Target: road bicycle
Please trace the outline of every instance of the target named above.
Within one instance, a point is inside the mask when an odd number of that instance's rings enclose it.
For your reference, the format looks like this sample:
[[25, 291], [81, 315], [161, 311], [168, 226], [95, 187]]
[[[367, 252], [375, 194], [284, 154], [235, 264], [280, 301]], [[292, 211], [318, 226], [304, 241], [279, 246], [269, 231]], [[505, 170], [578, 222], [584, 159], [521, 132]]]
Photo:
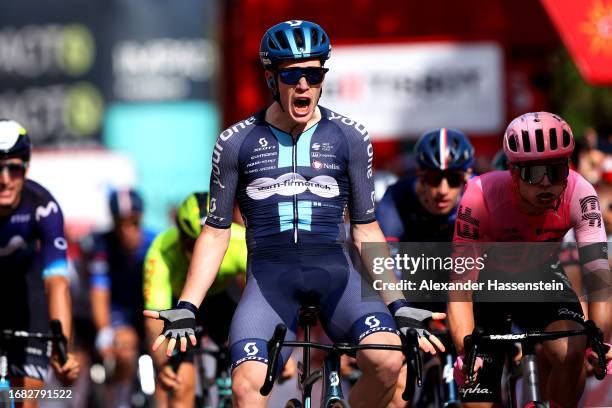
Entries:
[[522, 356], [520, 362], [520, 376], [523, 380], [523, 392], [519, 406], [515, 390], [517, 376], [510, 376], [508, 387], [508, 406], [514, 408], [518, 406], [522, 407], [545, 408], [549, 406], [541, 399], [538, 372], [535, 349], [536, 345], [546, 341], [575, 336], [585, 335], [594, 352], [598, 355], [597, 365], [601, 369], [595, 375], [598, 380], [603, 380], [606, 375], [606, 365], [605, 355], [610, 348], [603, 343], [603, 334], [593, 321], [588, 320], [584, 322], [584, 329], [549, 332], [536, 331], [526, 333], [486, 334], [482, 328], [476, 327], [471, 335], [464, 337], [465, 350], [469, 351], [467, 355], [467, 364], [468, 386], [474, 384], [476, 376], [474, 370], [477, 354], [483, 345], [493, 345], [493, 347], [506, 347], [518, 342], [522, 347]]
[[50, 333], [30, 332], [20, 330], [4, 329], [0, 332], [0, 407], [15, 408], [15, 398], [8, 376], [9, 361], [8, 360], [8, 351], [12, 343], [17, 339], [23, 340], [30, 339], [36, 339], [44, 341], [51, 341], [57, 350], [60, 365], [64, 365], [67, 360], [67, 342], [62, 330], [62, 326], [60, 320], [52, 320], [50, 323]]
[[[409, 331], [401, 346], [378, 344], [370, 344], [356, 345], [345, 343], [323, 344], [310, 341], [310, 329], [317, 324], [317, 308], [313, 306], [303, 306], [299, 311], [298, 325], [304, 329], [304, 341], [284, 341], [287, 328], [283, 323], [276, 326], [274, 334], [268, 342], [268, 367], [264, 383], [260, 390], [261, 394], [265, 396], [269, 394], [276, 378], [278, 369], [277, 365], [282, 347], [299, 347], [303, 349], [303, 359], [298, 365], [299, 375], [298, 384], [302, 393], [301, 401], [295, 398], [290, 400], [286, 403], [285, 408], [311, 408], [313, 386], [320, 378], [322, 382], [321, 408], [348, 408], [349, 404], [344, 398], [341, 385], [340, 357], [345, 354], [352, 354], [360, 350], [372, 349], [383, 350], [394, 350], [402, 352], [407, 362], [408, 370], [405, 389], [402, 396], [405, 401], [411, 400], [415, 390], [415, 381], [419, 388], [422, 384], [422, 363], [419, 351], [417, 332], [413, 328]], [[323, 367], [311, 372], [310, 363], [310, 349], [318, 349], [326, 351]]]

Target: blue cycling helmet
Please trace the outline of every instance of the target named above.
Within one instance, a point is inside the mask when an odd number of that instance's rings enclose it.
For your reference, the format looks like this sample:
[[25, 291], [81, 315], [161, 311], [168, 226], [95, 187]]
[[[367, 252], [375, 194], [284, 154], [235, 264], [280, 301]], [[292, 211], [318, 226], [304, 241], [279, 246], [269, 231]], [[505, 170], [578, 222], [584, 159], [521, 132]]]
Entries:
[[508, 170], [508, 159], [503, 149], [497, 152], [492, 160], [491, 165], [491, 169], [494, 170]]
[[424, 169], [451, 170], [466, 170], [472, 166], [474, 159], [474, 149], [465, 134], [458, 130], [447, 128], [440, 128], [424, 133], [418, 140], [414, 150], [419, 167]]
[[118, 190], [113, 190], [110, 195], [109, 200], [110, 211], [113, 218], [122, 218], [130, 216], [134, 214], [141, 214], [144, 209], [143, 201], [140, 195], [134, 189], [122, 189]]
[[29, 162], [31, 155], [31, 143], [26, 129], [16, 121], [8, 119], [0, 119], [0, 159], [20, 158], [25, 162]]
[[292, 20], [280, 23], [268, 29], [261, 40], [260, 49], [260, 59], [265, 69], [272, 70], [282, 61], [318, 58], [322, 65], [330, 57], [331, 51], [331, 46], [328, 35], [325, 32], [318, 24], [307, 21], [299, 20]]

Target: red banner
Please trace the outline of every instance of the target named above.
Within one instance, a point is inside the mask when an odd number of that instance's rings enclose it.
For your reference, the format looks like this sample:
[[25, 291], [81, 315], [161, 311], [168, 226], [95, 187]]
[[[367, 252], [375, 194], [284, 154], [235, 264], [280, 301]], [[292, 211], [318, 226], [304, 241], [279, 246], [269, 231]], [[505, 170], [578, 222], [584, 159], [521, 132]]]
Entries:
[[541, 0], [584, 78], [593, 85], [612, 85], [612, 0]]

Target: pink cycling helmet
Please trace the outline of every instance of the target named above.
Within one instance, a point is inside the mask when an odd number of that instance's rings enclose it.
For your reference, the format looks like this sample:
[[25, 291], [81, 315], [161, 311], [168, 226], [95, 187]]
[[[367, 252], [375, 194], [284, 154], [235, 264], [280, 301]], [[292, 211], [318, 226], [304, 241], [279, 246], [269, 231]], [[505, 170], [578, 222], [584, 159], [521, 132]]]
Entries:
[[503, 149], [510, 163], [570, 157], [574, 149], [575, 141], [570, 127], [560, 116], [547, 112], [534, 112], [524, 114], [514, 119], [508, 126], [504, 135]]

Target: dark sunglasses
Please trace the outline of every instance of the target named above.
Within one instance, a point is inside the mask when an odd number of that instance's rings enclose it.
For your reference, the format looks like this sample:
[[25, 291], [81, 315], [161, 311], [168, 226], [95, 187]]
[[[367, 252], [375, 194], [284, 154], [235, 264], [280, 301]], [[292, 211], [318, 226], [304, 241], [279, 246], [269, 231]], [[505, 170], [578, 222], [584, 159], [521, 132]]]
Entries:
[[291, 68], [286, 68], [277, 70], [280, 80], [287, 85], [296, 85], [300, 81], [301, 77], [305, 77], [307, 81], [310, 85], [317, 85], [321, 83], [329, 69], [321, 67], [295, 67]]
[[19, 178], [24, 176], [27, 168], [27, 163], [0, 163], [0, 174], [2, 174], [5, 170], [9, 172], [8, 173], [10, 178]]
[[447, 180], [449, 187], [455, 188], [460, 186], [464, 183], [465, 179], [465, 173], [456, 171], [451, 171], [445, 170], [443, 171], [427, 171], [423, 173], [422, 178], [425, 183], [433, 187], [439, 186], [443, 179]]
[[567, 180], [569, 173], [569, 166], [563, 162], [558, 164], [539, 165], [519, 166], [520, 178], [524, 181], [532, 185], [541, 183], [545, 175], [547, 176], [551, 184], [557, 184]]

